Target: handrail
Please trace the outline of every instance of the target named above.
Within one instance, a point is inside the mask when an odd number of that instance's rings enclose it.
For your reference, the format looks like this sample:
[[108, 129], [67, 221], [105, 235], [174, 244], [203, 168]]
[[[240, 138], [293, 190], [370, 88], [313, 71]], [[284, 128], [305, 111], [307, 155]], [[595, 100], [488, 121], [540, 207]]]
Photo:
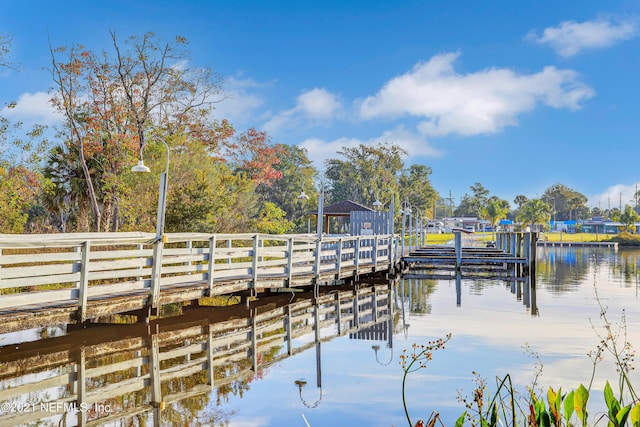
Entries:
[[[329, 275], [338, 278], [350, 276], [356, 277], [364, 272], [391, 269], [396, 262], [395, 240], [393, 235], [357, 236], [326, 236], [320, 241], [315, 234], [275, 235], [258, 233], [230, 234], [186, 233], [167, 233], [160, 241], [151, 233], [85, 233], [18, 235], [0, 234], [0, 309], [9, 310], [26, 305], [76, 301], [81, 321], [91, 317], [84, 302], [100, 298], [126, 295], [136, 292], [148, 293], [151, 307], [158, 308], [162, 289], [185, 283], [201, 283], [211, 296], [246, 290], [254, 293], [264, 280], [271, 281], [268, 287], [291, 287], [295, 280], [309, 284]], [[243, 282], [230, 290], [222, 285], [232, 280]], [[281, 285], [271, 283], [274, 279], [281, 279]]]

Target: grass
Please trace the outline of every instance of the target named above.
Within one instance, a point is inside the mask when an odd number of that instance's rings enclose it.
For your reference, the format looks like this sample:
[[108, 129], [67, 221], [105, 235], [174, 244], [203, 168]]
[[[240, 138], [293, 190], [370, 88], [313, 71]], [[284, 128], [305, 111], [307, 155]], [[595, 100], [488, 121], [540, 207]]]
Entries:
[[[608, 241], [610, 240], [617, 241], [613, 238], [617, 235], [598, 233], [569, 233], [548, 232], [539, 234], [539, 240], [544, 240], [554, 242], [558, 242], [562, 241], [567, 242], [587, 242]], [[444, 244], [454, 239], [453, 233], [445, 233], [443, 234], [426, 234], [426, 244]], [[489, 232], [484, 233], [476, 231], [475, 236], [486, 236], [486, 240], [493, 240], [493, 233]], [[625, 233], [622, 233], [618, 236], [621, 236]]]

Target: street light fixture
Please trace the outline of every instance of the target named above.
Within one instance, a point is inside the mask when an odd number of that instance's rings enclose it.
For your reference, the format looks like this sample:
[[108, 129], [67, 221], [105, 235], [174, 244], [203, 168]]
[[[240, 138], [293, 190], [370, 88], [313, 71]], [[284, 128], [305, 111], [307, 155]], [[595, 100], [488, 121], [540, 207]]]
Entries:
[[[168, 144], [163, 140], [161, 140], [166, 149], [166, 159], [165, 170], [160, 177], [160, 187], [158, 203], [158, 209], [156, 229], [156, 238], [161, 240], [164, 233], [166, 210], [167, 186], [168, 182], [169, 160], [170, 152]], [[143, 157], [143, 151], [146, 145], [144, 142], [140, 149], [140, 157], [137, 164], [131, 168], [132, 172], [150, 173], [150, 169], [144, 164]]]
[[387, 347], [390, 348], [390, 356], [389, 360], [385, 362], [378, 359], [378, 352], [381, 348], [381, 346], [376, 344], [371, 346], [375, 353], [376, 362], [380, 365], [382, 366], [386, 366], [390, 364], [392, 362], [393, 358], [393, 347]]
[[[320, 403], [322, 399], [323, 390], [322, 389], [322, 381], [321, 358], [321, 343], [319, 340], [319, 329], [316, 329], [316, 384], [319, 394], [318, 398], [315, 402], [311, 403], [307, 402], [303, 397], [302, 393], [304, 387], [307, 383], [306, 379], [302, 378], [294, 381], [294, 383], [299, 389], [299, 396], [301, 401], [305, 407], [310, 408], [316, 408]], [[316, 328], [319, 328], [318, 323], [316, 323]]]

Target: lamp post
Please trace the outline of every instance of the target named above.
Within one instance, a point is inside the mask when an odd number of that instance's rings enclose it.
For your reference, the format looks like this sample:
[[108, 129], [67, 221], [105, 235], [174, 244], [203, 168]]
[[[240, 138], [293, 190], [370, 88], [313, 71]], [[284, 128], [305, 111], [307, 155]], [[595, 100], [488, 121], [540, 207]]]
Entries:
[[[306, 207], [306, 200], [310, 199], [309, 198], [309, 196], [304, 192], [304, 188], [299, 195], [297, 197], [298, 200], [304, 201]], [[310, 233], [310, 218], [307, 218], [307, 233]]]
[[406, 215], [409, 214], [409, 250], [411, 250], [412, 238], [411, 233], [412, 211], [412, 206], [409, 201], [405, 199], [406, 200], [402, 202], [401, 207], [403, 216], [402, 225], [402, 254], [404, 257], [404, 251], [405, 229]]
[[[160, 184], [156, 230], [156, 236], [154, 244], [151, 283], [150, 314], [153, 311], [157, 312], [159, 305], [159, 298], [161, 277], [163, 245], [165, 241], [164, 230], [165, 222], [167, 190], [170, 152], [168, 144], [163, 140], [161, 140], [166, 149], [166, 161], [165, 170], [160, 177]], [[147, 173], [151, 170], [143, 163], [143, 150], [146, 145], [144, 142], [140, 149], [140, 157], [137, 165], [131, 168], [131, 172], [142, 172]]]
[[[166, 159], [165, 170], [160, 177], [160, 186], [158, 204], [158, 208], [156, 230], [156, 238], [161, 240], [164, 233], [166, 210], [166, 204], [168, 180], [170, 150], [166, 141], [161, 140], [166, 149]], [[131, 168], [131, 172], [140, 172], [147, 173], [151, 170], [143, 163], [143, 151], [146, 145], [144, 142], [140, 149], [140, 157], [137, 164]]]
[[[322, 180], [321, 185], [321, 191], [319, 197], [317, 212], [317, 232], [318, 238], [321, 242], [323, 231], [323, 215], [324, 193], [324, 183]], [[324, 230], [327, 231], [329, 230]]]
[[379, 201], [378, 193], [376, 193], [376, 199], [373, 203], [374, 210], [376, 211], [380, 210], [383, 205], [383, 203]]

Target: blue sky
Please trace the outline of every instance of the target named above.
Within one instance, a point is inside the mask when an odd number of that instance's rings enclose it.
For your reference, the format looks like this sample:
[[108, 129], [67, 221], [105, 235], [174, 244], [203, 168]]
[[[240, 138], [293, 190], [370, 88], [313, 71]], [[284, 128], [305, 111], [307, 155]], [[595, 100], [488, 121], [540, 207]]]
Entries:
[[494, 194], [511, 201], [518, 193], [533, 198], [555, 183], [562, 183], [588, 196], [592, 206], [612, 207], [631, 202], [639, 178], [638, 159], [640, 77], [640, 1], [375, 1], [142, 1], [26, 1], [0, 0], [0, 33], [12, 37], [11, 60], [20, 65], [20, 71], [0, 71], [0, 108], [11, 99], [19, 102], [15, 111], [0, 113], [27, 122], [55, 122], [46, 102], [50, 85], [48, 40], [55, 46], [79, 43], [96, 50], [111, 49], [109, 30], [115, 30], [120, 39], [150, 31], [169, 41], [177, 34], [188, 38], [192, 67], [210, 66], [224, 77], [228, 99], [218, 104], [214, 115], [227, 118], [240, 130], [251, 127], [268, 131], [273, 141], [304, 146], [318, 167], [341, 147], [382, 142], [402, 145], [408, 152], [406, 164], [419, 163], [433, 167], [432, 182], [442, 196], [452, 195], [456, 204], [473, 183], [480, 182]]

